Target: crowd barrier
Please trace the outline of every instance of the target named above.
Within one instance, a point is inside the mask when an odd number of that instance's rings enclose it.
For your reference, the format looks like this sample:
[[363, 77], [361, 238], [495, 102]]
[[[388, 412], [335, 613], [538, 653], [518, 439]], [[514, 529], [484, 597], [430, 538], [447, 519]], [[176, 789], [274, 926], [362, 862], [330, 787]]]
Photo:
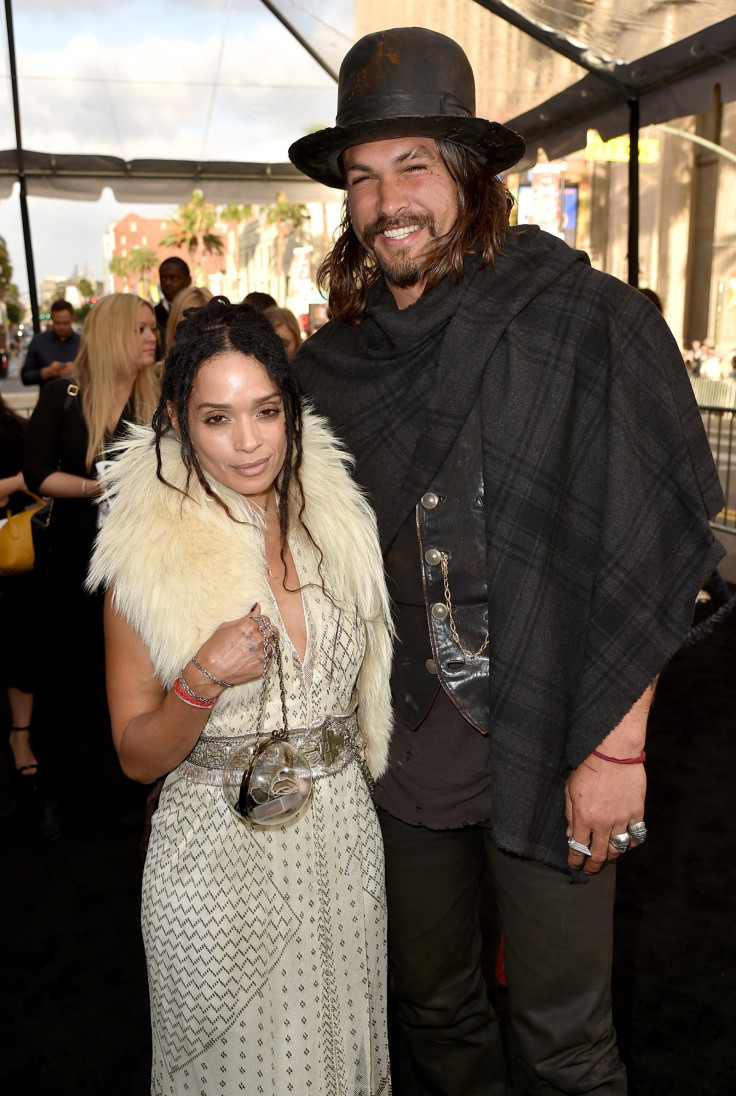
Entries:
[[717, 381], [695, 376], [691, 381], [719, 475], [727, 505], [712, 523], [714, 528], [732, 533], [736, 532], [736, 476], [734, 466], [736, 458], [736, 438], [734, 434], [734, 426], [736, 406], [736, 381], [730, 380]]
[[720, 409], [736, 409], [736, 381], [730, 380], [714, 380], [699, 376], [695, 377], [691, 376], [690, 378], [694, 393], [699, 406]]

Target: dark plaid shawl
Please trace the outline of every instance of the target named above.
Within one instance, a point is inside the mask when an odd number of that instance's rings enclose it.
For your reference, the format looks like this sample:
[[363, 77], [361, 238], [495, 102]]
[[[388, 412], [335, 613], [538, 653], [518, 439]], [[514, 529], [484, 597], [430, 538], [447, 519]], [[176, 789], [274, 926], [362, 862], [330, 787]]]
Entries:
[[587, 257], [533, 227], [511, 230], [503, 257], [481, 272], [468, 260], [461, 285], [441, 285], [401, 312], [383, 283], [375, 288], [365, 321], [358, 328], [331, 322], [303, 345], [296, 362], [303, 387], [356, 456], [356, 479], [369, 489], [386, 548], [440, 467], [475, 401], [481, 400], [489, 604], [493, 825], [501, 847], [563, 867], [566, 859], [563, 788], [570, 771], [607, 735], [673, 654], [689, 628], [696, 593], [723, 553], [707, 522], [723, 505], [719, 482], [679, 350], [666, 324], [645, 297], [619, 281], [590, 268]]

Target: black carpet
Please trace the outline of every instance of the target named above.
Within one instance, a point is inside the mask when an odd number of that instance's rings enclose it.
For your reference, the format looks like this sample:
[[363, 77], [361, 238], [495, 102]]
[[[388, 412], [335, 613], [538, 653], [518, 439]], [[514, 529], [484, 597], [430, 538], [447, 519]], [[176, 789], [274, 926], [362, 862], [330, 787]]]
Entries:
[[[734, 612], [715, 632], [677, 655], [659, 683], [648, 744], [648, 843], [620, 860], [614, 987], [616, 1028], [629, 1073], [631, 1096], [728, 1096], [736, 1090], [736, 917], [736, 823], [733, 816], [736, 781], [736, 616]], [[76, 741], [71, 767], [62, 754], [46, 774], [46, 790], [60, 801], [61, 835], [52, 841], [54, 817], [45, 819], [45, 838], [37, 833], [38, 803], [17, 799], [4, 752], [0, 769], [0, 835], [3, 861], [0, 906], [3, 956], [0, 1079], [4, 1092], [25, 1096], [143, 1096], [149, 1091], [150, 1042], [145, 971], [139, 927], [139, 892], [142, 863], [138, 849], [144, 792], [118, 775], [107, 731]]]

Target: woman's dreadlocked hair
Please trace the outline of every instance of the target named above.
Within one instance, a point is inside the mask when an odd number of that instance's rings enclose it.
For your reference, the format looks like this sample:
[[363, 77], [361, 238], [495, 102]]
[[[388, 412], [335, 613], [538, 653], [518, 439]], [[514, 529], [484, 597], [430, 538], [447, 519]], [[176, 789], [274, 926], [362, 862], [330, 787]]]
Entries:
[[289, 501], [292, 485], [296, 487], [300, 520], [304, 509], [304, 498], [300, 475], [302, 456], [302, 407], [297, 385], [288, 363], [283, 343], [263, 314], [246, 304], [232, 304], [223, 296], [212, 298], [205, 306], [184, 311], [184, 319], [177, 328], [175, 340], [166, 357], [160, 402], [153, 418], [158, 479], [171, 486], [162, 474], [161, 439], [174, 430], [172, 418], [176, 425], [182, 460], [187, 470], [187, 486], [193, 473], [207, 495], [232, 516], [227, 506], [210, 487], [191, 439], [189, 428], [189, 405], [195, 380], [203, 364], [218, 355], [235, 352], [255, 358], [263, 367], [279, 392], [283, 403], [286, 435], [286, 455], [276, 486], [280, 497], [279, 522], [283, 557], [289, 525]]

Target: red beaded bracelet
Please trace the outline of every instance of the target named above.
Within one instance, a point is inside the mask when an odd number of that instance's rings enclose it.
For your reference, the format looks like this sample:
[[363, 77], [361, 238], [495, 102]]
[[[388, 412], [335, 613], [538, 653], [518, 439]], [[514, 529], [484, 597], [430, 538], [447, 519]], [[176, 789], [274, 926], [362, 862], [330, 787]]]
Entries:
[[185, 703], [193, 707], [203, 709], [211, 709], [217, 702], [217, 697], [210, 700], [196, 699], [190, 695], [183, 689], [179, 679], [177, 678], [174, 683], [173, 690], [177, 697]]
[[641, 754], [637, 757], [622, 759], [609, 756], [602, 753], [595, 748], [592, 752], [593, 755], [603, 760], [619, 764], [634, 764], [643, 763], [646, 759], [646, 752], [642, 750]]

